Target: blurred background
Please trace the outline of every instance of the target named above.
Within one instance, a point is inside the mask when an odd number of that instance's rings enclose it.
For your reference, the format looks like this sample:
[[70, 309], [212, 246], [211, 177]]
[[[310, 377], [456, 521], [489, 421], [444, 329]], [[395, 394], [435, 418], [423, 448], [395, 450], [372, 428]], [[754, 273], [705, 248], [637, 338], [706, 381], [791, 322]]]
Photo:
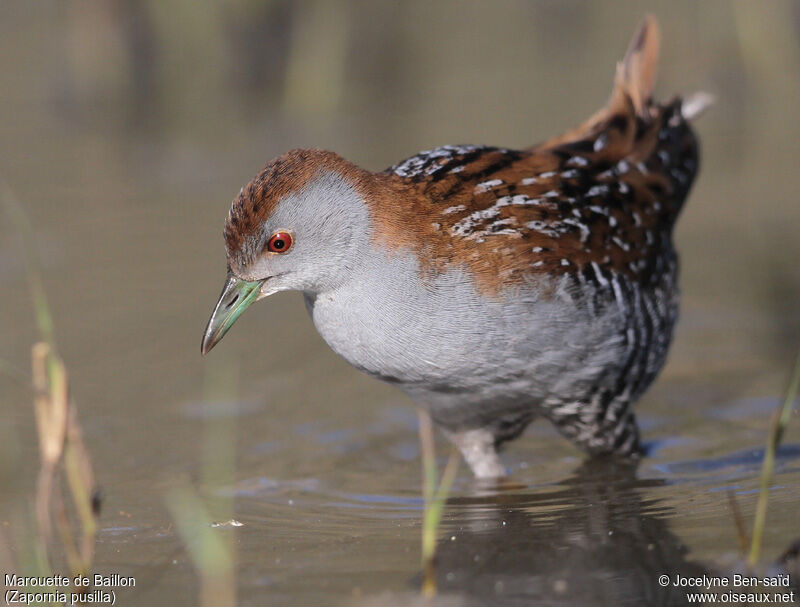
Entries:
[[[769, 413], [783, 390], [800, 340], [800, 119], [800, 1], [498, 1], [154, 0], [6, 1], [0, 4], [0, 174], [23, 204], [33, 224], [61, 352], [66, 362], [98, 479], [107, 497], [99, 539], [98, 564], [141, 580], [128, 604], [193, 604], [198, 590], [163, 503], [163, 492], [177, 480], [196, 482], [208, 419], [234, 419], [236, 475], [227, 488], [246, 526], [239, 541], [241, 603], [325, 601], [409, 590], [417, 570], [418, 466], [414, 411], [403, 395], [348, 368], [318, 337], [297, 294], [282, 294], [254, 306], [206, 360], [199, 356], [200, 337], [225, 276], [222, 223], [234, 194], [271, 158], [293, 147], [330, 148], [367, 169], [380, 170], [424, 148], [463, 143], [525, 147], [573, 126], [604, 105], [629, 38], [646, 11], [657, 15], [664, 35], [657, 97], [708, 90], [717, 103], [697, 124], [703, 150], [702, 168], [676, 232], [682, 259], [682, 316], [667, 368], [640, 406], [645, 437], [658, 447], [640, 477], [666, 478], [670, 486], [651, 498], [679, 512], [669, 530], [699, 559], [735, 549], [736, 541], [721, 489], [741, 490], [743, 509], [749, 514]], [[25, 505], [37, 465], [28, 375], [30, 347], [36, 336], [19, 236], [5, 214], [0, 213], [0, 513], [6, 526]], [[507, 461], [530, 491], [571, 476], [581, 457], [550, 430], [538, 424], [508, 452]], [[790, 513], [779, 506], [797, 503], [798, 462], [787, 455], [770, 534], [774, 553], [791, 534]], [[211, 398], [209, 385], [225, 385], [225, 398]]]

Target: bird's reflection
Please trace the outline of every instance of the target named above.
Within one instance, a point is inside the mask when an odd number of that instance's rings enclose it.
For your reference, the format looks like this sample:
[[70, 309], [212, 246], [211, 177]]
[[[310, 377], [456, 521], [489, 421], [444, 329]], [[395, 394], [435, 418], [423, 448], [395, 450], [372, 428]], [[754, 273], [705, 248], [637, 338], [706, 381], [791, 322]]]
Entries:
[[494, 488], [476, 488], [472, 494], [448, 500], [448, 532], [438, 547], [436, 570], [437, 585], [440, 595], [460, 595], [459, 605], [678, 605], [687, 603], [685, 589], [660, 586], [659, 575], [695, 576], [704, 574], [703, 568], [687, 559], [687, 550], [669, 528], [670, 510], [648, 495], [645, 490], [663, 484], [658, 480], [637, 480], [635, 466], [611, 461], [592, 461], [584, 464], [568, 479], [539, 491], [506, 485]]

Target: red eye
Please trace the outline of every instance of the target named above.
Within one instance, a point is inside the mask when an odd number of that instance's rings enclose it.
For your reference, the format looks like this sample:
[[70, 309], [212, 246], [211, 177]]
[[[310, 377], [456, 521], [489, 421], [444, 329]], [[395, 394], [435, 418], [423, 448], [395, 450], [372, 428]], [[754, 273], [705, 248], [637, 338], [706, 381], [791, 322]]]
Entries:
[[275, 232], [270, 238], [267, 244], [267, 250], [276, 253], [285, 253], [290, 249], [293, 243], [293, 239], [291, 234], [287, 232]]

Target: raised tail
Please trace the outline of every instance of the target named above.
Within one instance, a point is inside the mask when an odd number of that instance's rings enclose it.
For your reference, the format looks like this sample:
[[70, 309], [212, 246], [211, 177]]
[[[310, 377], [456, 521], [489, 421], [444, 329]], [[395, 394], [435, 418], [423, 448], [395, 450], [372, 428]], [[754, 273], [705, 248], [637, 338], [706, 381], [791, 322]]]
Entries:
[[593, 167], [595, 180], [613, 179], [622, 182], [627, 197], [622, 204], [627, 208], [637, 205], [640, 219], [646, 216], [653, 222], [651, 229], [657, 228], [668, 237], [699, 168], [699, 151], [698, 142], [689, 120], [698, 116], [710, 105], [711, 97], [706, 94], [696, 94], [684, 100], [677, 98], [663, 104], [656, 101], [653, 95], [656, 77], [660, 39], [659, 28], [654, 17], [647, 15], [637, 30], [622, 61], [618, 64], [612, 92], [607, 104], [581, 126], [535, 147], [534, 151], [551, 153], [564, 158], [581, 157], [587, 167]]
[[[652, 15], [647, 15], [636, 30], [622, 61], [618, 63], [612, 93], [606, 105], [589, 119], [578, 127], [535, 147], [539, 148], [552, 147], [593, 137], [608, 127], [609, 122], [615, 117], [629, 117], [638, 119], [647, 124], [658, 118], [662, 109], [654, 100], [653, 93], [656, 82], [661, 35], [657, 21]], [[681, 114], [685, 119], [690, 120], [699, 117], [713, 102], [713, 97], [705, 93], [697, 93], [686, 98], [681, 104]]]
[[643, 20], [631, 41], [624, 58], [617, 67], [614, 89], [608, 105], [619, 110], [619, 105], [631, 103], [637, 116], [646, 119], [650, 118], [649, 109], [652, 103], [652, 96], [656, 81], [660, 43], [660, 32], [656, 19], [651, 15], [647, 15]]

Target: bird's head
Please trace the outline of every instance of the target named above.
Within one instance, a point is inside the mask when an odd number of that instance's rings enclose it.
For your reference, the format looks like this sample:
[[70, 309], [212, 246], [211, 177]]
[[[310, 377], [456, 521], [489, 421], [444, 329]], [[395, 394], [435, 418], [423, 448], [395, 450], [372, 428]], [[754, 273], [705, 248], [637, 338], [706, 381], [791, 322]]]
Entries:
[[207, 353], [226, 333], [245, 309], [257, 300], [280, 291], [293, 290], [316, 293], [335, 288], [346, 281], [356, 267], [360, 252], [366, 244], [369, 219], [363, 201], [371, 175], [335, 154], [319, 150], [294, 150], [270, 162], [239, 194], [233, 202], [224, 228], [228, 273], [223, 290], [206, 328], [202, 343], [202, 353]]

